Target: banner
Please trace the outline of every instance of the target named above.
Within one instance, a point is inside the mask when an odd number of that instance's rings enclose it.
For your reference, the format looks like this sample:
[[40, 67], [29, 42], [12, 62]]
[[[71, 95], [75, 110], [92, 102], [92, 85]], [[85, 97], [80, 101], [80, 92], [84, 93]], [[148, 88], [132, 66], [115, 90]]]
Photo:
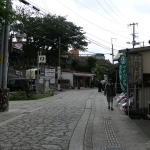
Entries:
[[120, 85], [123, 92], [127, 91], [127, 78], [126, 63], [126, 56], [124, 55], [120, 55], [119, 62], [119, 73]]
[[142, 61], [142, 55], [140, 54], [129, 54], [128, 57], [127, 61], [128, 65], [128, 83], [131, 84], [141, 84], [143, 80], [143, 76]]

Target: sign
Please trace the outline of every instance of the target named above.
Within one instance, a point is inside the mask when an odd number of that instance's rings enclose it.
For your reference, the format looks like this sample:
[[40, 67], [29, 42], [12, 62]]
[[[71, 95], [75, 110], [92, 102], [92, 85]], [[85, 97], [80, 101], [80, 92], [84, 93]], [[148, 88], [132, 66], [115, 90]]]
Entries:
[[137, 54], [129, 54], [128, 57], [127, 62], [128, 60], [128, 83], [131, 84], [141, 84], [143, 80], [143, 76], [142, 63], [142, 55], [140, 54], [141, 55]]
[[22, 75], [24, 74], [20, 71], [16, 71], [16, 74], [18, 75]]
[[122, 91], [126, 91], [127, 89], [127, 80], [126, 76], [127, 78], [126, 67], [126, 56], [124, 55], [120, 55], [119, 64], [119, 72], [120, 84]]
[[45, 76], [50, 76], [50, 69], [45, 69]]
[[39, 63], [46, 63], [46, 55], [40, 55], [39, 58]]
[[13, 48], [21, 50], [23, 49], [23, 44], [25, 43], [21, 42], [13, 42]]
[[57, 67], [57, 69], [58, 79], [62, 78], [61, 77], [61, 67]]
[[45, 69], [45, 76], [50, 78], [50, 83], [53, 84], [55, 83], [55, 69], [53, 68], [51, 69]]
[[55, 83], [55, 69], [50, 69], [50, 83], [53, 84]]

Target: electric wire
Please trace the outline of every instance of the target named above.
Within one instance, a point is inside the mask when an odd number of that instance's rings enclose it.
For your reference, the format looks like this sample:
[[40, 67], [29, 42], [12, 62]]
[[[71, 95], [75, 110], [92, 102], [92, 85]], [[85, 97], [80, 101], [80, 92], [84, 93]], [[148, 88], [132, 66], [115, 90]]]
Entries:
[[117, 22], [106, 17], [97, 12], [86, 6], [77, 0], [74, 0], [83, 6], [87, 8], [93, 12], [101, 16], [106, 19], [108, 19], [108, 20], [113, 22], [125, 28], [127, 28], [127, 27], [119, 23], [118, 24], [118, 20]]
[[[94, 42], [92, 41], [92, 43], [96, 44], [97, 45], [103, 48], [107, 49], [108, 47], [106, 48], [107, 47], [97, 42]], [[50, 40], [50, 39], [47, 39], [47, 40]], [[92, 39], [90, 39], [91, 41]], [[109, 49], [111, 49], [110, 47]], [[87, 40], [89, 39], [89, 38]], [[45, 38], [46, 39], [46, 38]]]
[[117, 18], [118, 16], [120, 20], [120, 17], [111, 7], [106, 1], [107, 0], [104, 0], [104, 1], [107, 5], [112, 11], [112, 13], [113, 11], [115, 15], [116, 14]]
[[69, 8], [61, 2], [58, 0], [57, 0], [58, 2], [62, 4], [62, 5], [68, 9], [81, 18], [91, 24], [99, 28], [111, 33], [119, 36], [124, 38], [129, 39], [127, 37], [120, 35], [110, 31], [99, 26], [89, 21], [76, 13]]
[[[103, 45], [102, 44], [97, 42], [98, 43], [92, 42], [93, 43], [103, 48], [107, 47]], [[62, 24], [58, 23], [60, 25], [64, 27]], [[50, 39], [43, 38], [43, 39], [50, 40]], [[57, 23], [56, 20], [55, 22]], [[31, 6], [31, 8], [32, 8], [32, 7]], [[71, 30], [70, 29], [70, 31], [71, 31]], [[73, 31], [72, 30], [72, 32], [73, 32]], [[35, 34], [34, 33], [34, 35], [35, 35]], [[37, 36], [38, 36], [38, 35], [37, 34]], [[39, 35], [39, 37], [40, 37], [40, 36]], [[87, 40], [88, 40], [88, 39], [87, 38]], [[90, 40], [91, 40], [91, 39], [90, 38]]]
[[106, 9], [102, 6], [98, 0], [96, 0], [97, 2], [104, 10], [111, 18], [117, 21], [119, 21], [115, 19]]
[[122, 14], [113, 3], [111, 0], [109, 0], [111, 3], [116, 9], [127, 21], [132, 22]]
[[[100, 39], [103, 41], [105, 40]], [[46, 13], [45, 11], [44, 13]], [[42, 7], [42, 9], [43, 9], [43, 8]], [[59, 23], [60, 25], [60, 22]], [[107, 41], [107, 43], [108, 43], [108, 42]]]

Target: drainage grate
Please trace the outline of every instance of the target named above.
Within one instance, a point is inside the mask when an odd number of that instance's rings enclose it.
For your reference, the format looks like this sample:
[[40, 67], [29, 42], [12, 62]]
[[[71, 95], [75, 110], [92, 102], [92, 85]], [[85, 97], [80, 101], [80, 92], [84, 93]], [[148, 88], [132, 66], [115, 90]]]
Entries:
[[124, 150], [122, 147], [118, 146], [106, 146], [108, 147], [104, 147], [100, 150]]

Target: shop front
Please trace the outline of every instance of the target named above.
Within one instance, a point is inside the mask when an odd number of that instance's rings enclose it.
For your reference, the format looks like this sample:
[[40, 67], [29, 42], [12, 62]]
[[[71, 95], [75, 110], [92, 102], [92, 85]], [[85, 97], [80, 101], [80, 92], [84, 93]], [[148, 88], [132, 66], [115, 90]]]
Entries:
[[73, 79], [75, 88], [76, 87], [86, 87], [84, 88], [88, 87], [91, 87], [91, 82], [93, 81], [95, 74], [83, 73], [73, 73]]

